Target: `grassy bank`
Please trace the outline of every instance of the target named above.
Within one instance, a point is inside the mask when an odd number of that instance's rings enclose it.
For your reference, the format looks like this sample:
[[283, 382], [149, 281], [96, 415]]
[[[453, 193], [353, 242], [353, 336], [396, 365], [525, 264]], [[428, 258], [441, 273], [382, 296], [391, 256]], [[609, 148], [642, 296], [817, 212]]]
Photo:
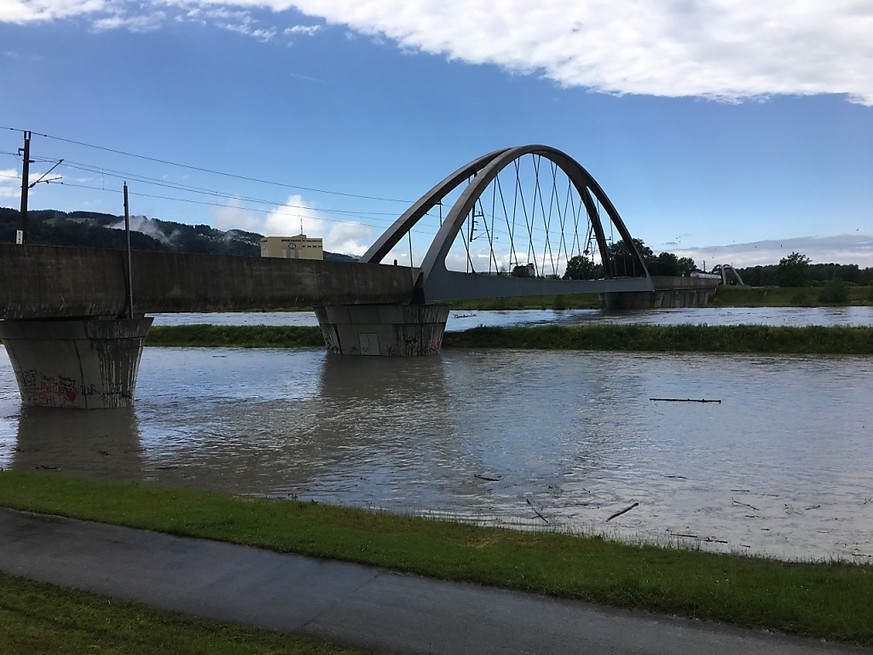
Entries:
[[[844, 284], [827, 284], [820, 286], [798, 287], [750, 287], [720, 286], [710, 300], [708, 306], [715, 307], [800, 307], [823, 306], [854, 306], [873, 305], [873, 287]], [[599, 294], [563, 294], [555, 295], [508, 298], [474, 299], [451, 302], [452, 310], [500, 310], [533, 309], [539, 310], [554, 309], [596, 309], [601, 307]]]
[[158, 610], [141, 604], [112, 599], [89, 593], [61, 588], [0, 574], [0, 653], [62, 655], [135, 653], [142, 655], [190, 654], [233, 655], [241, 653], [256, 655], [353, 655], [359, 651], [326, 644], [314, 640], [280, 634]]
[[[471, 348], [565, 349], [613, 351], [783, 353], [834, 354], [873, 354], [873, 328], [824, 327], [720, 326], [697, 326], [603, 325], [582, 326], [484, 327], [444, 335], [444, 347]], [[319, 328], [282, 326], [223, 326], [192, 325], [188, 326], [161, 326], [152, 328], [146, 345], [220, 347], [268, 347], [273, 348], [320, 347], [324, 345]]]
[[298, 347], [323, 347], [325, 344], [319, 327], [284, 326], [228, 326], [195, 324], [174, 326], [155, 326], [150, 329], [147, 340], [148, 346], [207, 347], [293, 348]]
[[556, 533], [520, 532], [293, 501], [274, 501], [122, 483], [82, 481], [44, 473], [0, 472], [0, 503], [11, 507], [251, 545], [277, 550], [364, 563], [449, 580], [460, 580], [614, 605], [726, 621], [743, 626], [769, 628], [802, 635], [873, 644], [873, 567], [837, 563], [801, 564], [616, 543]]
[[446, 333], [444, 341], [445, 347], [620, 351], [767, 353], [847, 354], [873, 354], [873, 328], [835, 327], [714, 326], [679, 325], [675, 326], [623, 325], [560, 326], [547, 325], [528, 327], [481, 327], [458, 333]]
[[720, 286], [709, 302], [710, 307], [801, 307], [824, 306], [856, 306], [873, 305], [873, 286], [837, 285], [825, 285], [814, 287], [750, 287]]

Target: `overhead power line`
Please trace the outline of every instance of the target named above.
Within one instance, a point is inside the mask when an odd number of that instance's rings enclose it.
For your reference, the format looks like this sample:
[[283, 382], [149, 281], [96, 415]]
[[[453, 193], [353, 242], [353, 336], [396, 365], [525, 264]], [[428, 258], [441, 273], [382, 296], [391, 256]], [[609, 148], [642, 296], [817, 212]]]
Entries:
[[[32, 132], [33, 135], [58, 141], [120, 155], [215, 175], [251, 182], [284, 188], [344, 197], [386, 202], [393, 202], [411, 204], [412, 201], [402, 199], [378, 197], [302, 186], [221, 171], [130, 152], [104, 146], [97, 145], [44, 133]], [[0, 126], [0, 129], [25, 132], [18, 128]]]
[[218, 198], [255, 203], [279, 207], [286, 206], [301, 209], [305, 209], [326, 214], [336, 214], [358, 216], [363, 215], [396, 217], [396, 212], [379, 212], [322, 208], [315, 208], [304, 205], [297, 205], [249, 196], [224, 192], [213, 189], [173, 182], [129, 172], [106, 168], [80, 162], [64, 160], [63, 167], [106, 177], [139, 182], [149, 185]]

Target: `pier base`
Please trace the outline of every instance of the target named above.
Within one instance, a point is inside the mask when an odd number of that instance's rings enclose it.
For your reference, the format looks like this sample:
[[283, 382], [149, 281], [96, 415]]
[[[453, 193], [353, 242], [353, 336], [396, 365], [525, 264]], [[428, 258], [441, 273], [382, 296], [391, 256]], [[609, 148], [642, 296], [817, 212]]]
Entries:
[[0, 321], [0, 335], [14, 369], [23, 404], [33, 406], [90, 409], [128, 407], [133, 404], [137, 373], [144, 342], [153, 319], [141, 317], [130, 319], [62, 319], [10, 320]]
[[316, 307], [315, 311], [326, 345], [331, 352], [347, 355], [416, 356], [436, 354], [440, 352], [449, 310], [448, 305], [348, 305]]

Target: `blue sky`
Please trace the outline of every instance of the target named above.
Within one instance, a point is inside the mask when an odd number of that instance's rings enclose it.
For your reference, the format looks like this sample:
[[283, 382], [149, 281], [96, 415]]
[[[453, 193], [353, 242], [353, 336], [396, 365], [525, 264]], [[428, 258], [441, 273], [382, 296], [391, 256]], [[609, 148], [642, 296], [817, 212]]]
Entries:
[[[655, 250], [693, 256], [698, 263], [771, 264], [796, 249], [814, 260], [873, 265], [873, 5], [868, 0], [821, 3], [717, 1], [557, 2], [455, 2], [236, 0], [139, 0], [2, 0], [0, 22], [0, 206], [19, 206], [21, 129], [32, 130], [33, 179], [64, 158], [50, 177], [62, 178], [31, 190], [30, 207], [122, 213], [121, 180], [129, 180], [132, 214], [272, 234], [306, 233], [323, 237], [328, 250], [360, 254], [404, 208], [455, 168], [479, 155], [504, 146], [543, 143], [567, 152], [590, 171], [613, 201], [631, 232]], [[216, 190], [220, 195], [206, 196], [181, 189], [178, 184]]]

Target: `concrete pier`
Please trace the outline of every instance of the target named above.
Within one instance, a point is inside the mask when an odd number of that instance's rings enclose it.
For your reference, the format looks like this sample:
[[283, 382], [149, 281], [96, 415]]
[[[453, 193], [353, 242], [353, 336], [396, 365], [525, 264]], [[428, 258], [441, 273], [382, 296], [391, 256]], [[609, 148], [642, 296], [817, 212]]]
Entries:
[[327, 346], [332, 353], [350, 355], [415, 356], [436, 354], [440, 352], [449, 309], [448, 305], [338, 305], [314, 308]]
[[34, 406], [87, 409], [127, 407], [133, 404], [137, 373], [144, 342], [153, 318], [138, 317], [131, 319], [37, 319], [0, 321], [0, 335], [14, 369], [23, 404]]

